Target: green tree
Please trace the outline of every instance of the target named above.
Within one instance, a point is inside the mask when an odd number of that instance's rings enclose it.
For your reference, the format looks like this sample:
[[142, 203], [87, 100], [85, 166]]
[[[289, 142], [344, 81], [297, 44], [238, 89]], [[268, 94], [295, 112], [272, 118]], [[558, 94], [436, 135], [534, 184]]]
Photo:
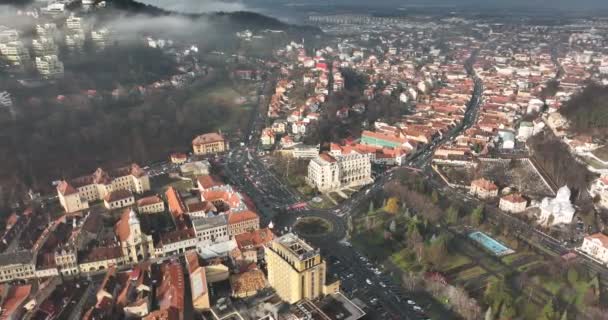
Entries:
[[478, 226], [482, 224], [485, 218], [485, 215], [483, 205], [480, 205], [472, 211], [471, 216], [471, 221], [474, 226]]
[[439, 196], [436, 190], [433, 190], [433, 191], [431, 195], [431, 201], [433, 204], [437, 204], [439, 201]]
[[547, 303], [543, 308], [539, 319], [542, 320], [555, 320], [559, 317], [559, 313], [555, 311], [553, 303], [553, 299], [550, 299]]
[[500, 320], [510, 320], [514, 318], [517, 314], [516, 310], [511, 302], [505, 301], [504, 301], [501, 307], [501, 309], [499, 317]]
[[446, 211], [446, 222], [449, 224], [456, 224], [458, 221], [459, 215], [459, 211], [454, 206], [450, 206]]
[[567, 278], [569, 283], [574, 286], [578, 282], [579, 278], [579, 275], [577, 271], [574, 267], [570, 267], [572, 268], [569, 268], [567, 274]]

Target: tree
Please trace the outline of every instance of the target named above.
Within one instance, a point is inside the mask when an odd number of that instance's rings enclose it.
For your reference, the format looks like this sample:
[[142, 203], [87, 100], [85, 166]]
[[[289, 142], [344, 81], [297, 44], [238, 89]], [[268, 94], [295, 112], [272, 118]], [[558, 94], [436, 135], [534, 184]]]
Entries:
[[471, 214], [471, 221], [474, 226], [478, 226], [482, 224], [484, 220], [485, 216], [484, 211], [483, 204], [475, 208]]
[[559, 315], [560, 314], [555, 311], [553, 303], [553, 299], [550, 299], [543, 308], [539, 319], [542, 320], [557, 320], [557, 319]]
[[517, 313], [512, 303], [507, 303], [507, 301], [503, 302], [499, 316], [499, 320], [510, 320], [514, 318], [517, 314]]
[[449, 224], [454, 224], [458, 222], [459, 215], [459, 211], [454, 206], [450, 206], [446, 211], [446, 222]]
[[431, 201], [433, 204], [437, 204], [439, 201], [439, 196], [436, 190], [433, 190], [433, 191], [431, 195]]
[[579, 280], [579, 276], [577, 271], [574, 267], [570, 267], [572, 268], [569, 268], [567, 274], [567, 278], [569, 283], [574, 286], [578, 281]]
[[393, 215], [397, 214], [399, 210], [399, 208], [398, 199], [395, 197], [390, 197], [387, 202], [383, 210]]

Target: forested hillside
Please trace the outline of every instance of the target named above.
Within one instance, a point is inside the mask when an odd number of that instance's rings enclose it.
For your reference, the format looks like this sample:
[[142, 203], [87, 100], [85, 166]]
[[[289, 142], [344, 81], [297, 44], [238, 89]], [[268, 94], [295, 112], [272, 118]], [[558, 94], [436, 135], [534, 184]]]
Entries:
[[560, 111], [570, 122], [570, 131], [579, 134], [587, 134], [597, 138], [608, 139], [608, 86], [603, 86], [595, 84], [590, 84], [580, 93], [572, 97]]

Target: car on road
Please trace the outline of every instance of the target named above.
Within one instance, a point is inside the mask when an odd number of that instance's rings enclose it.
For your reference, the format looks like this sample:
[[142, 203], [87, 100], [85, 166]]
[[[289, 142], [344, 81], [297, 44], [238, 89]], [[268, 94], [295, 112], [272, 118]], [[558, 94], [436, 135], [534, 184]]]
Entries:
[[369, 285], [372, 285], [373, 284], [371, 280], [370, 279], [366, 279], [366, 283]]
[[382, 283], [384, 282], [379, 282], [379, 284], [382, 288], [386, 288], [386, 284]]
[[407, 300], [408, 305], [416, 305], [416, 302], [412, 300]]
[[415, 311], [418, 312], [423, 312], [423, 310], [420, 306], [415, 305], [411, 308]]

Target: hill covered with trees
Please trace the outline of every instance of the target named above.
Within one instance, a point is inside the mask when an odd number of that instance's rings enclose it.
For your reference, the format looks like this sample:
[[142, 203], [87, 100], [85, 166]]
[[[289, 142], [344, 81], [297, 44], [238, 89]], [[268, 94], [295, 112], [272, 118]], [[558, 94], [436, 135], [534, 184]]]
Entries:
[[590, 135], [596, 138], [604, 139], [608, 138], [608, 86], [604, 86], [596, 84], [590, 84], [581, 92], [575, 95], [565, 104], [560, 111], [570, 122], [570, 131], [576, 134], [583, 134]]

